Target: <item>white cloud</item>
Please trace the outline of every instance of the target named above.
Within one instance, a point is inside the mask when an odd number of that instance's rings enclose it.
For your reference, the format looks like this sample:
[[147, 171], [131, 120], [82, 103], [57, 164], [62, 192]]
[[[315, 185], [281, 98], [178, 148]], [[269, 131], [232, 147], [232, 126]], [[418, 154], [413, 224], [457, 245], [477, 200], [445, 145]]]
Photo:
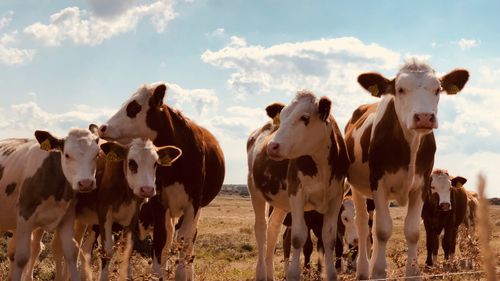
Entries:
[[205, 116], [209, 113], [214, 114], [219, 101], [217, 96], [214, 90], [210, 89], [185, 89], [178, 85], [169, 83], [167, 86], [167, 103], [175, 108], [180, 109], [189, 113], [194, 114], [197, 116]]
[[223, 28], [218, 28], [213, 31], [209, 33], [206, 33], [206, 36], [209, 38], [223, 38], [225, 35], [225, 29]]
[[111, 18], [122, 14], [134, 5], [138, 1], [134, 0], [104, 0], [106, 1], [98, 0], [88, 0], [91, 7], [94, 15], [98, 17]]
[[[38, 40], [49, 46], [59, 46], [63, 41], [70, 40], [77, 44], [95, 46], [116, 35], [131, 31], [136, 28], [138, 22], [144, 18], [149, 17], [151, 22], [158, 32], [163, 32], [169, 22], [175, 18], [176, 14], [173, 8], [174, 0], [159, 0], [150, 4], [140, 5], [131, 7], [128, 5], [120, 6], [125, 10], [111, 17], [100, 17], [86, 10], [81, 10], [77, 7], [68, 7], [50, 16], [49, 23], [45, 24], [38, 22], [29, 26], [24, 29], [24, 33], [31, 35]], [[99, 5], [98, 11], [103, 11], [109, 5]]]
[[405, 52], [404, 59], [407, 60], [408, 60], [412, 58], [416, 58], [423, 61], [429, 61], [431, 59], [432, 55], [428, 54], [415, 54], [407, 52], [406, 54]]
[[9, 25], [12, 19], [12, 17], [14, 13], [13, 11], [9, 11], [6, 16], [4, 16], [0, 17], [0, 30]]
[[0, 37], [0, 63], [7, 65], [18, 65], [32, 60], [34, 55], [35, 55], [36, 51], [32, 49], [22, 49], [10, 46], [16, 43], [18, 35], [17, 30], [11, 32], [2, 34]]
[[463, 50], [471, 49], [472, 48], [477, 47], [480, 43], [481, 42], [474, 39], [469, 39], [461, 38], [457, 43], [459, 47]]

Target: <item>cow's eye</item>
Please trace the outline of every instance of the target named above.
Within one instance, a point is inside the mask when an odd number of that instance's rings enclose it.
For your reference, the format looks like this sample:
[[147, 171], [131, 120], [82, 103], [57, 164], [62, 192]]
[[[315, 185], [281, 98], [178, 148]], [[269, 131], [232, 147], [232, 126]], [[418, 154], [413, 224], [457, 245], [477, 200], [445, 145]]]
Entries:
[[431, 186], [431, 190], [435, 190], [435, 187], [433, 186]]
[[129, 170], [133, 173], [137, 173], [138, 167], [138, 165], [135, 160], [131, 159], [128, 162]]
[[300, 117], [300, 121], [301, 121], [307, 124], [309, 122], [310, 118], [308, 115], [304, 115]]
[[69, 153], [68, 155], [66, 152], [65, 157], [66, 159], [70, 159]]
[[398, 88], [398, 93], [400, 94], [404, 94], [405, 92], [403, 88]]

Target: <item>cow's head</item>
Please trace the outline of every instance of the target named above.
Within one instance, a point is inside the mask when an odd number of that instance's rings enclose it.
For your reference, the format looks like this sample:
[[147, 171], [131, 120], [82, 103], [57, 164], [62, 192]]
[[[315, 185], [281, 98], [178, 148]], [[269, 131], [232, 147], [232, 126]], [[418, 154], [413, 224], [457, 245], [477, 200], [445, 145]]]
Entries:
[[356, 247], [358, 246], [358, 236], [355, 223], [355, 209], [353, 200], [349, 196], [343, 200], [343, 209], [340, 215], [341, 220], [345, 227], [345, 232], [344, 239], [349, 248]]
[[71, 185], [73, 190], [77, 192], [90, 192], [96, 188], [95, 171], [96, 173], [96, 160], [99, 152], [97, 131], [97, 127], [90, 127], [93, 131], [82, 129], [72, 129], [65, 138], [58, 138], [46, 131], [36, 130], [35, 137], [40, 144], [40, 148], [47, 151], [56, 151], [62, 154], [61, 160], [62, 170], [66, 178]]
[[160, 126], [161, 125], [157, 123], [159, 119], [158, 117], [164, 110], [162, 106], [167, 87], [164, 83], [156, 83], [149, 85], [142, 85], [122, 106], [108, 121], [99, 128], [99, 134], [102, 138], [114, 140], [123, 143], [128, 143], [135, 138], [141, 138], [155, 140]]
[[311, 155], [320, 149], [322, 144], [328, 139], [331, 126], [329, 119], [330, 114], [331, 102], [328, 98], [324, 97], [318, 100], [313, 93], [306, 91], [301, 91], [290, 104], [284, 107], [280, 107], [275, 104], [269, 106], [266, 110], [269, 115], [279, 127], [274, 136], [267, 146], [267, 152], [269, 157], [274, 160], [291, 159], [306, 155]]
[[451, 178], [446, 170], [437, 169], [433, 171], [431, 178], [431, 194], [434, 198], [433, 200], [437, 203], [441, 210], [448, 211], [452, 209], [451, 202], [451, 188], [459, 188], [468, 181], [464, 178], [459, 176]]
[[450, 95], [454, 95], [461, 91], [468, 80], [469, 74], [467, 70], [459, 69], [453, 71], [441, 77], [437, 77], [435, 71], [428, 65], [414, 59], [405, 64], [394, 79], [390, 80], [377, 73], [367, 73], [361, 74], [358, 78], [359, 83], [374, 96], [379, 97], [386, 94], [394, 96], [394, 103], [397, 116], [403, 126], [410, 130], [425, 134], [429, 133], [434, 129], [438, 127], [437, 110], [439, 99], [439, 94], [443, 91]]
[[107, 142], [100, 145], [107, 161], [123, 161], [126, 179], [129, 186], [137, 196], [144, 198], [150, 198], [156, 194], [155, 188], [156, 172], [156, 165], [169, 166], [180, 157], [182, 153], [179, 148], [172, 146], [167, 146], [159, 148], [155, 147], [150, 140], [145, 141], [141, 139], [133, 139], [131, 143], [127, 146], [114, 142]]

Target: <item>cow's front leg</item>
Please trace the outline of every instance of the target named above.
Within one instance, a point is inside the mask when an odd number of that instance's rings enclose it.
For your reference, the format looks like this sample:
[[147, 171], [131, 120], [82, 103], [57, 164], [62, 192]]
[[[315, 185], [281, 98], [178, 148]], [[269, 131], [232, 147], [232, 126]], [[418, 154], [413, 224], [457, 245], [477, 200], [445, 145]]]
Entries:
[[20, 281], [25, 267], [30, 257], [31, 245], [31, 235], [33, 228], [30, 224], [21, 217], [19, 216], [16, 229], [16, 240], [14, 260], [14, 266], [10, 269], [12, 273], [10, 275], [13, 281]]
[[23, 281], [32, 281], [33, 279], [33, 272], [36, 261], [38, 258], [40, 253], [43, 246], [42, 241], [41, 243], [42, 236], [43, 238], [44, 230], [40, 228], [34, 231], [32, 235], [31, 248], [31, 253], [29, 261], [26, 267], [25, 272], [23, 275]]
[[63, 218], [58, 227], [58, 229], [60, 236], [60, 240], [63, 251], [65, 262], [69, 270], [71, 277], [71, 281], [79, 281], [80, 279], [79, 273], [77, 267], [77, 252], [78, 246], [74, 238], [75, 207], [74, 203], [72, 203]]
[[417, 249], [418, 245], [421, 216], [423, 203], [421, 195], [421, 189], [417, 189], [409, 193], [409, 200], [407, 214], [405, 220], [404, 230], [407, 243], [408, 247], [408, 253], [406, 267], [406, 276], [415, 276], [419, 275], [419, 271], [417, 255]]
[[194, 244], [196, 240], [197, 230], [197, 225], [199, 218], [201, 214], [201, 209], [198, 209], [198, 211], [195, 216], [191, 229], [192, 237], [189, 241], [189, 243], [187, 243], [185, 253], [187, 261], [186, 268], [186, 279], [189, 281], [194, 280], [194, 258], [193, 254], [194, 248]]
[[369, 215], [367, 210], [366, 201], [365, 197], [358, 192], [354, 189], [352, 189], [352, 195], [355, 207], [355, 216], [356, 228], [358, 232], [359, 243], [357, 256], [356, 267], [356, 275], [357, 279], [361, 280], [368, 279], [369, 275], [368, 251], [371, 250], [368, 248], [369, 232]]
[[182, 223], [178, 231], [177, 242], [180, 248], [177, 262], [177, 266], [175, 274], [175, 280], [178, 281], [192, 280], [192, 276], [188, 276], [186, 268], [190, 258], [187, 254], [193, 242], [193, 230], [196, 214], [193, 205], [190, 205], [184, 209], [184, 210]]
[[264, 281], [273, 280], [273, 276], [267, 276], [266, 264], [265, 262], [267, 231], [266, 208], [266, 202], [255, 188], [253, 185], [251, 180], [249, 179], [248, 183], [251, 196], [251, 200], [254, 212], [255, 218], [254, 227], [254, 231], [258, 249], [258, 258], [256, 268], [256, 281]]
[[392, 233], [392, 219], [389, 210], [389, 203], [385, 191], [380, 184], [377, 190], [373, 191], [375, 207], [375, 218], [374, 222], [375, 236], [373, 247], [373, 253], [370, 262], [370, 275], [372, 279], [386, 278], [386, 270], [387, 266], [386, 259], [386, 249], [387, 243]]
[[457, 228], [451, 227], [447, 226], [449, 227], [445, 227], [444, 232], [444, 234], [442, 240], [442, 247], [444, 252], [444, 256], [445, 260], [453, 259], [453, 257], [455, 249], [456, 238], [455, 237], [458, 230]]
[[101, 267], [100, 280], [102, 281], [109, 280], [109, 267], [113, 254], [113, 244], [112, 225], [113, 223], [112, 218], [112, 214], [111, 210], [107, 210], [105, 217], [100, 215], [99, 220], [99, 234], [101, 242], [101, 254], [100, 252], [101, 260]]
[[[289, 269], [287, 273], [287, 281], [300, 280], [300, 255], [305, 242], [307, 238], [307, 226], [305, 222], [304, 215], [304, 199], [303, 190], [299, 185], [295, 194], [291, 193], [289, 196], [292, 220], [292, 238], [291, 242], [292, 246], [292, 258], [291, 263]], [[289, 185], [289, 189], [291, 188]]]
[[337, 280], [337, 274], [334, 261], [334, 251], [335, 245], [337, 238], [337, 225], [339, 213], [342, 203], [342, 188], [339, 187], [343, 186], [339, 184], [337, 188], [334, 188], [335, 191], [338, 191], [330, 201], [328, 205], [329, 207], [327, 211], [324, 215], [323, 222], [322, 237], [324, 246], [325, 254], [325, 268], [327, 276], [327, 280]]
[[435, 231], [432, 227], [431, 222], [427, 222], [423, 225], [425, 225], [426, 237], [426, 246], [427, 252], [426, 265], [430, 267], [436, 262], [433, 258], [433, 254], [434, 244], [439, 242], [438, 241], [438, 237], [435, 233]]
[[277, 208], [273, 208], [273, 210], [269, 218], [268, 226], [267, 231], [267, 241], [266, 258], [266, 262], [267, 276], [274, 276], [274, 256], [275, 248], [281, 228], [284, 219], [287, 213], [281, 209]]
[[283, 242], [284, 262], [284, 270], [285, 276], [288, 271], [289, 267], [289, 263], [291, 246], [291, 228], [287, 226], [283, 234]]

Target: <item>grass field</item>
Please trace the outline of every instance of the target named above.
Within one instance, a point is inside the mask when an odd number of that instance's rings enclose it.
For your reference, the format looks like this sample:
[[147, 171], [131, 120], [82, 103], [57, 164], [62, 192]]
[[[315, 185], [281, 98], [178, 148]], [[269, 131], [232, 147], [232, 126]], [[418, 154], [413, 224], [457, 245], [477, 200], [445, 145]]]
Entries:
[[[198, 230], [198, 236], [195, 247], [195, 264], [196, 280], [251, 280], [254, 275], [256, 260], [256, 245], [253, 230], [253, 214], [250, 199], [238, 196], [220, 195], [209, 206], [203, 209]], [[403, 276], [406, 257], [405, 251], [406, 247], [402, 226], [404, 218], [405, 208], [391, 208], [391, 212], [394, 222], [394, 231], [388, 246], [388, 272], [390, 277]], [[475, 254], [477, 251], [476, 244], [464, 240], [464, 253], [457, 252], [456, 263], [448, 264], [440, 263], [437, 268], [430, 270], [426, 269], [422, 266], [425, 260], [425, 234], [423, 225], [421, 225], [421, 234], [419, 244], [419, 261], [423, 274], [430, 274], [447, 272], [468, 271], [472, 269], [463, 269], [461, 265], [464, 256], [472, 257], [474, 262], [472, 270], [480, 270], [479, 257]], [[35, 280], [52, 280], [54, 267], [48, 243], [41, 255], [35, 271]], [[491, 206], [490, 211], [490, 221], [493, 226], [490, 244], [495, 253], [498, 262], [500, 258], [500, 206]], [[134, 280], [152, 280], [156, 279], [148, 272], [150, 265], [149, 260], [134, 254], [133, 263]], [[8, 260], [6, 256], [6, 241], [5, 237], [0, 240], [0, 280], [7, 280]], [[281, 240], [278, 244], [275, 258], [276, 274], [279, 280], [283, 280], [283, 270]], [[479, 280], [480, 276], [453, 276], [445, 280]], [[340, 274], [340, 280], [354, 280], [354, 274]], [[315, 280], [315, 274], [304, 275], [306, 280]], [[112, 280], [118, 280], [117, 273], [113, 271]], [[442, 263], [442, 249], [438, 260]], [[435, 278], [430, 280], [442, 280], [442, 278]], [[43, 240], [48, 241], [49, 235]], [[94, 266], [96, 272], [98, 267]]]

